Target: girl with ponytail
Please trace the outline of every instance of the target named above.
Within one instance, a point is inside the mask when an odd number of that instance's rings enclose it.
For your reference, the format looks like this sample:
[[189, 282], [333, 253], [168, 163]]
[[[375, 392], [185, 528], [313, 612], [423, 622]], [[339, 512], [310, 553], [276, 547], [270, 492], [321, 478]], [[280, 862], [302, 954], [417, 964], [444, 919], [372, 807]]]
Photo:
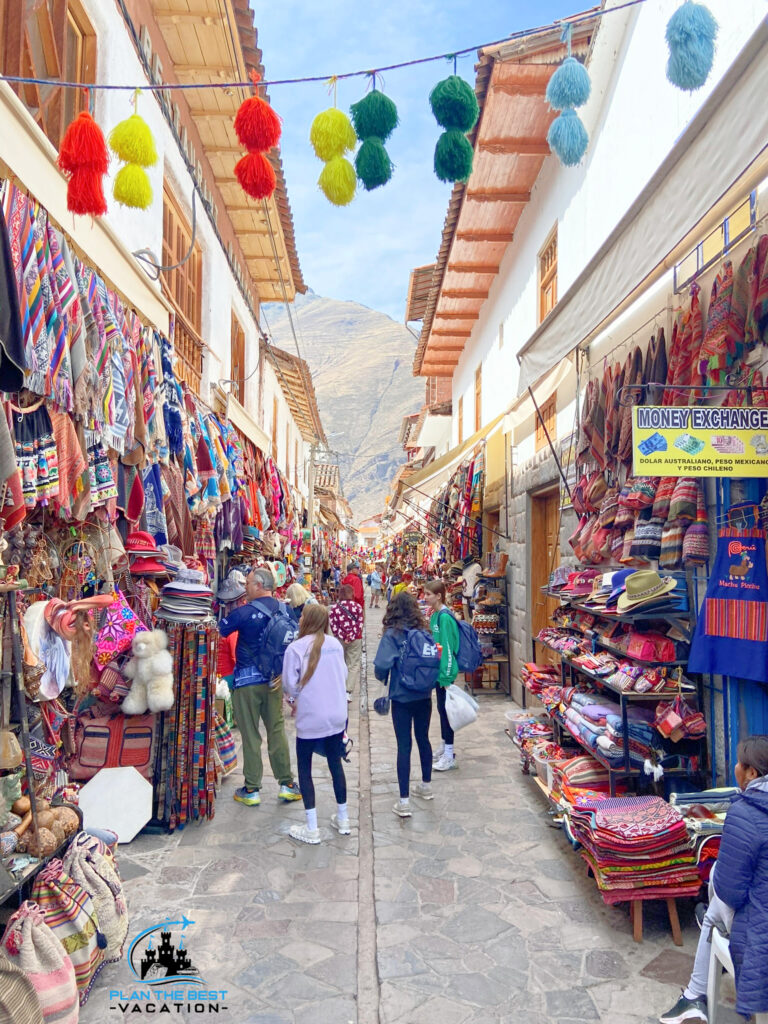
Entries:
[[306, 825], [290, 827], [289, 836], [296, 841], [313, 845], [320, 843], [312, 770], [312, 757], [315, 752], [327, 758], [337, 804], [337, 813], [332, 816], [331, 825], [342, 835], [349, 835], [351, 831], [347, 807], [346, 781], [342, 764], [344, 752], [343, 737], [347, 719], [346, 668], [342, 644], [329, 633], [328, 610], [321, 604], [306, 604], [301, 618], [298, 639], [289, 645], [284, 656], [282, 678], [285, 695], [296, 701], [296, 751], [299, 781], [306, 814]]

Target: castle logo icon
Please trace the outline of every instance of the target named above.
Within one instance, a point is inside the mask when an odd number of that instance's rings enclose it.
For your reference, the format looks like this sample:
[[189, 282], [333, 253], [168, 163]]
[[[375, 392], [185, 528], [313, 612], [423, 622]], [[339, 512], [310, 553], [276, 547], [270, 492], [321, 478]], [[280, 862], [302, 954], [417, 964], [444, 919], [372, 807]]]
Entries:
[[[191, 958], [187, 943], [186, 929], [195, 923], [182, 914], [182, 921], [164, 921], [141, 932], [131, 943], [128, 955], [129, 966], [136, 980], [148, 985], [163, 984], [170, 981], [185, 983], [205, 984]], [[178, 939], [174, 941], [174, 928], [179, 928]], [[157, 932], [160, 941], [156, 944]]]

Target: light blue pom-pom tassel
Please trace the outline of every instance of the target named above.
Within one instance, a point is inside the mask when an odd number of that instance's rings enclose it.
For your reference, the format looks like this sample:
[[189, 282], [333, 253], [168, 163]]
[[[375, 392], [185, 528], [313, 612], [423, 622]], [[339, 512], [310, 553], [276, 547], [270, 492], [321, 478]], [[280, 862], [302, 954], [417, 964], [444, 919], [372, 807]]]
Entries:
[[684, 91], [693, 91], [701, 87], [706, 82], [713, 64], [718, 23], [707, 7], [692, 0], [687, 0], [670, 18], [666, 31], [666, 38], [669, 50], [669, 59], [667, 65], [667, 78], [673, 84]]
[[565, 109], [552, 123], [548, 132], [547, 141], [551, 149], [565, 166], [574, 166], [579, 163], [587, 150], [589, 139], [587, 131], [574, 109]]
[[552, 76], [547, 87], [546, 94], [547, 101], [552, 108], [558, 110], [582, 106], [589, 98], [591, 87], [589, 75], [585, 67], [575, 57], [567, 57]]

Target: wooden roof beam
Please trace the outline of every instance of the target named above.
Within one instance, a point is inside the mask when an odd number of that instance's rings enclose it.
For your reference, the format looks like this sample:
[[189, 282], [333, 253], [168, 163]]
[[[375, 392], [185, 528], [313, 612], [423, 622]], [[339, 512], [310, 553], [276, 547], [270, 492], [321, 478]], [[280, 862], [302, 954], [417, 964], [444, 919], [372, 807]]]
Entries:
[[501, 189], [491, 189], [479, 190], [467, 190], [465, 198], [478, 202], [501, 202], [521, 204], [526, 204], [530, 201], [531, 195], [530, 191], [520, 192]]
[[478, 147], [481, 152], [486, 152], [496, 155], [512, 154], [521, 155], [548, 156], [551, 152], [548, 144], [545, 139], [520, 137], [491, 137], [479, 141]]
[[439, 311], [434, 314], [434, 320], [477, 320], [479, 317], [479, 312], [468, 312], [464, 313], [458, 312], [439, 312]]
[[173, 69], [178, 75], [204, 74], [221, 77], [229, 76], [234, 80], [238, 78], [238, 73], [234, 67], [230, 64], [186, 64], [182, 63], [173, 65]]
[[190, 109], [190, 116], [195, 120], [224, 120], [233, 122], [236, 111], [219, 111], [200, 109]]
[[426, 377], [431, 377], [452, 378], [455, 371], [455, 365], [433, 364], [423, 364], [419, 372], [419, 376]]
[[184, 11], [171, 9], [157, 8], [153, 12], [153, 17], [159, 22], [164, 22], [174, 24], [178, 24], [186, 22], [190, 22], [208, 25], [214, 25], [222, 23], [224, 15], [215, 13], [210, 10], [192, 10]]
[[488, 296], [488, 289], [458, 289], [454, 290], [446, 289], [441, 292], [442, 297], [448, 299], [486, 299]]
[[223, 147], [212, 147], [204, 146], [206, 155], [211, 156], [220, 155], [218, 156], [235, 155], [244, 155], [243, 147], [234, 145], [233, 146]]
[[494, 232], [475, 230], [466, 230], [464, 231], [458, 231], [456, 235], [457, 240], [471, 242], [508, 243], [512, 242], [514, 238], [514, 233]]
[[447, 272], [462, 274], [497, 274], [500, 268], [498, 264], [468, 263], [449, 263], [447, 267]]
[[469, 338], [472, 332], [471, 330], [450, 328], [446, 329], [433, 328], [430, 332], [430, 337]]
[[492, 82], [491, 87], [492, 91], [512, 96], [544, 96], [546, 92], [548, 81], [541, 77], [536, 80], [528, 79], [520, 79], [516, 81], [498, 82]]

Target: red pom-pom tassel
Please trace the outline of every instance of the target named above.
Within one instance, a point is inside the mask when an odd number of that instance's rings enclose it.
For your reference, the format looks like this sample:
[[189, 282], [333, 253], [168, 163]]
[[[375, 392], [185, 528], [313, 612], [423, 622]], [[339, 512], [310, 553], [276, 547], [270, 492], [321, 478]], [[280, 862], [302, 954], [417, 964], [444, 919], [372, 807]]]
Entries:
[[59, 167], [65, 172], [71, 173], [82, 167], [86, 166], [103, 175], [107, 173], [108, 165], [108, 153], [105, 139], [102, 131], [97, 123], [87, 111], [82, 111], [68, 126], [61, 144], [58, 160]]
[[107, 205], [103, 185], [103, 176], [101, 172], [87, 167], [79, 167], [72, 172], [68, 182], [67, 193], [67, 207], [70, 212], [80, 215], [103, 216], [107, 211]]
[[250, 152], [240, 159], [234, 168], [235, 174], [243, 190], [250, 196], [259, 200], [268, 198], [274, 193], [276, 186], [276, 177], [275, 172], [271, 164], [264, 154], [260, 152]]
[[253, 96], [243, 102], [237, 112], [234, 123], [235, 131], [243, 147], [249, 150], [267, 151], [278, 144], [281, 134], [281, 122], [279, 117], [267, 102], [258, 96]]

